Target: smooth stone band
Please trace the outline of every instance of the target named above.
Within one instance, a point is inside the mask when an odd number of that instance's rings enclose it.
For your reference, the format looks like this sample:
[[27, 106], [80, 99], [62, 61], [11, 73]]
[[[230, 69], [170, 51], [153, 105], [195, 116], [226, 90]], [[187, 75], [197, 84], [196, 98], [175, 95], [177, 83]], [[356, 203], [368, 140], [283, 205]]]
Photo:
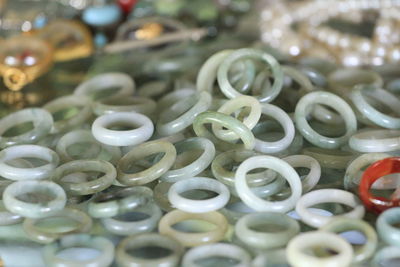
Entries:
[[271, 117], [277, 121], [282, 127], [285, 134], [284, 137], [277, 141], [271, 142], [264, 141], [260, 139], [256, 138], [255, 141], [255, 145], [254, 149], [259, 152], [264, 153], [276, 153], [284, 150], [288, 148], [292, 143], [295, 136], [295, 128], [293, 123], [291, 119], [286, 112], [285, 112], [280, 108], [274, 105], [265, 103], [261, 105], [262, 109], [262, 114], [267, 115]]
[[[201, 137], [193, 137], [185, 139], [174, 144], [177, 152], [177, 156], [174, 164], [171, 169], [161, 176], [160, 180], [168, 182], [176, 182], [183, 179], [195, 176], [203, 171], [210, 165], [213, 160], [215, 156], [215, 148], [213, 143], [209, 140], [205, 138]], [[187, 159], [188, 157], [190, 161], [193, 149], [195, 151], [202, 150], [202, 153], [194, 160], [189, 164], [184, 164], [188, 161]]]
[[[288, 163], [278, 158], [270, 156], [254, 156], [242, 162], [236, 172], [235, 179], [235, 187], [238, 194], [245, 204], [257, 211], [276, 212], [284, 213], [293, 209], [296, 203], [301, 198], [302, 188], [301, 181], [298, 174], [296, 172]], [[252, 170], [258, 168], [269, 168], [281, 175], [289, 184], [292, 191], [291, 195], [287, 199], [280, 201], [268, 201], [261, 198], [254, 194], [247, 183], [246, 174]]]
[[55, 183], [48, 181], [26, 180], [24, 181], [19, 181], [9, 185], [3, 192], [3, 198], [4, 206], [10, 211], [16, 214], [29, 218], [40, 218], [50, 216], [63, 209], [66, 204], [66, 195], [62, 187]]
[[[213, 211], [214, 212], [200, 213], [187, 213], [183, 211], [177, 210], [173, 210], [162, 217], [159, 223], [158, 229], [160, 234], [168, 236], [180, 242], [183, 246], [188, 247], [192, 247], [217, 242], [223, 239], [228, 229], [228, 223], [225, 217], [221, 213]], [[172, 227], [173, 225], [187, 220], [203, 220], [211, 223], [215, 225], [215, 229], [205, 232], [184, 232], [177, 230]]]
[[[61, 185], [69, 194], [77, 196], [82, 195], [88, 195], [96, 193], [102, 191], [107, 188], [111, 186], [115, 180], [117, 174], [115, 168], [111, 163], [101, 160], [74, 160], [66, 163], [60, 166], [56, 169], [53, 177], [52, 178], [53, 181]], [[65, 177], [78, 172], [99, 172], [104, 174], [93, 180], [78, 182], [72, 182], [66, 181]]]
[[[51, 132], [54, 133], [58, 133], [68, 131], [72, 128], [78, 127], [87, 121], [91, 117], [92, 113], [91, 107], [91, 103], [90, 99], [84, 96], [71, 95], [67, 95], [55, 99], [49, 102], [43, 106], [44, 109], [50, 112], [53, 116], [54, 123]], [[71, 117], [64, 118], [57, 120], [55, 114], [59, 112], [69, 109], [69, 110], [74, 108], [80, 109], [78, 110], [80, 111]]]
[[342, 217], [338, 217], [322, 227], [320, 230], [325, 231], [336, 233], [342, 233], [348, 231], [358, 231], [362, 233], [367, 238], [364, 244], [354, 249], [354, 255], [353, 262], [357, 263], [365, 261], [371, 258], [374, 254], [377, 248], [378, 244], [378, 238], [376, 233], [373, 227], [366, 222], [360, 219], [355, 219]]
[[[0, 119], [0, 148], [4, 148], [9, 146], [21, 144], [31, 144], [36, 142], [42, 139], [49, 133], [53, 126], [53, 117], [47, 110], [39, 108], [28, 108], [10, 114]], [[12, 136], [3, 136], [6, 132], [14, 127], [27, 122], [32, 122], [34, 128], [26, 132], [21, 133], [17, 133]]]
[[383, 129], [385, 130], [373, 130], [361, 131], [355, 134], [351, 137], [349, 141], [349, 145], [352, 149], [356, 151], [365, 153], [378, 152], [384, 152], [382, 153], [388, 152], [395, 151], [400, 149], [400, 131], [396, 130], [389, 130]]
[[124, 188], [118, 187], [112, 187], [104, 191], [97, 193], [90, 201], [87, 208], [89, 215], [95, 218], [103, 218], [112, 217], [130, 209], [140, 206], [147, 202], [152, 198], [153, 194], [152, 190], [147, 187], [141, 186], [136, 186], [134, 187], [128, 187]]
[[308, 208], [315, 205], [323, 203], [339, 203], [347, 205], [353, 208], [352, 210], [346, 213], [339, 215], [344, 217], [349, 218], [361, 219], [364, 215], [365, 211], [364, 207], [359, 199], [353, 194], [349, 192], [343, 190], [335, 189], [321, 189], [312, 191], [302, 196], [296, 205], [296, 211], [299, 216], [303, 222], [310, 226], [317, 228], [324, 226], [332, 220], [338, 216], [325, 216], [314, 213]]
[[[284, 214], [269, 212], [265, 212], [263, 213], [251, 213], [244, 216], [238, 220], [235, 226], [235, 234], [241, 241], [250, 246], [260, 249], [269, 249], [283, 247], [295, 236], [300, 232], [300, 227], [297, 221]], [[259, 230], [254, 230], [254, 227], [258, 227]], [[272, 225], [272, 229], [268, 228]], [[278, 226], [278, 230], [274, 229]]]
[[204, 92], [197, 92], [181, 100], [166, 108], [161, 112], [158, 120], [156, 126], [157, 133], [163, 136], [171, 135], [182, 131], [188, 127], [192, 125], [193, 121], [197, 115], [207, 110], [211, 104], [211, 96], [208, 92], [202, 91]]
[[[144, 142], [150, 138], [153, 134], [154, 126], [151, 120], [146, 116], [139, 113], [131, 112], [114, 112], [116, 113], [106, 114], [99, 117], [93, 122], [92, 127], [92, 133], [95, 138], [100, 142], [108, 145], [115, 146], [130, 146], [137, 145]], [[125, 130], [121, 131], [108, 129], [110, 126], [129, 126], [135, 128], [131, 130]]]
[[[289, 264], [295, 267], [311, 267], [309, 266], [328, 267], [335, 266], [346, 267], [350, 266], [353, 258], [353, 250], [350, 244], [338, 235], [329, 232], [319, 231], [310, 231], [312, 232], [303, 233], [298, 235], [291, 240], [287, 246], [286, 253]], [[338, 254], [325, 257], [319, 257], [315, 255], [304, 252], [313, 248], [329, 249], [336, 252]]]
[[[176, 208], [183, 211], [191, 213], [201, 213], [213, 211], [217, 210], [225, 206], [229, 200], [230, 196], [229, 190], [225, 185], [218, 181], [214, 179], [202, 177], [195, 177], [182, 180], [175, 183], [170, 187], [168, 194], [168, 198], [171, 204]], [[206, 190], [211, 191], [217, 193], [217, 196], [208, 199], [196, 200], [190, 199], [182, 196], [181, 194], [191, 190]]]
[[[158, 266], [173, 267], [178, 266], [181, 256], [184, 252], [184, 249], [180, 243], [173, 239], [169, 237], [154, 233], [150, 233], [146, 234], [142, 234], [138, 235], [130, 236], [122, 240], [119, 244], [116, 251], [116, 260], [119, 266], [125, 267], [140, 266], [144, 266], [148, 267], [153, 266]], [[151, 258], [147, 257], [141, 257], [138, 255], [133, 255], [128, 252], [138, 249], [147, 248], [149, 247], [154, 247], [166, 249], [170, 252], [168, 255], [155, 257]]]
[[[98, 142], [92, 135], [91, 131], [87, 130], [74, 130], [67, 133], [60, 138], [56, 146], [56, 150], [62, 162], [66, 162], [74, 160], [89, 159], [98, 159], [108, 161], [114, 164], [121, 158], [121, 151], [119, 147], [111, 146]], [[80, 144], [87, 144], [87, 146], [83, 146]], [[77, 151], [72, 149], [78, 147]]]
[[[53, 242], [63, 236], [71, 234], [89, 232], [92, 227], [92, 219], [84, 212], [78, 209], [65, 208], [49, 216], [42, 218], [29, 218], [25, 219], [23, 223], [23, 227], [24, 231], [29, 238], [34, 241], [39, 243], [46, 244]], [[40, 223], [47, 227], [39, 227]]]
[[[53, 172], [59, 163], [59, 158], [56, 152], [48, 148], [36, 145], [17, 145], [6, 148], [0, 151], [0, 176], [8, 179], [15, 180], [36, 180], [48, 178], [53, 174]], [[49, 163], [46, 163], [37, 167], [17, 167], [10, 164], [9, 162], [17, 159], [21, 159], [24, 158], [32, 158], [42, 160]]]
[[208, 259], [218, 257], [222, 257], [235, 260], [239, 262], [234, 266], [250, 266], [251, 262], [251, 258], [249, 254], [243, 249], [238, 246], [230, 244], [222, 243], [216, 243], [214, 244], [209, 244], [193, 248], [186, 252], [182, 260], [182, 265], [186, 267], [196, 267], [205, 266], [198, 263], [203, 259]]
[[[295, 113], [295, 120], [296, 126], [305, 139], [316, 146], [329, 149], [335, 149], [345, 144], [348, 140], [357, 130], [357, 122], [355, 114], [349, 105], [341, 98], [331, 93], [323, 91], [319, 91], [317, 92], [312, 92], [307, 94], [300, 99], [296, 106]], [[343, 136], [337, 137], [329, 137], [321, 135], [311, 128], [307, 120], [308, 113], [310, 112], [310, 107], [315, 104], [324, 104], [336, 110], [344, 119], [346, 127], [346, 132]]]
[[321, 167], [317, 160], [315, 158], [305, 155], [293, 155], [283, 158], [284, 162], [285, 160], [291, 166], [294, 168], [302, 167], [309, 168], [310, 170], [306, 177], [302, 179], [302, 192], [305, 193], [309, 191], [316, 186], [321, 176]]
[[228, 78], [228, 74], [229, 70], [234, 63], [239, 60], [244, 58], [246, 59], [261, 60], [262, 62], [267, 64], [271, 71], [274, 81], [270, 90], [265, 90], [261, 95], [255, 97], [261, 102], [270, 102], [274, 100], [279, 94], [282, 88], [284, 75], [279, 63], [274, 57], [260, 50], [245, 48], [234, 51], [227, 56], [222, 62], [218, 68], [217, 79], [221, 90], [223, 94], [227, 97], [231, 99], [241, 95], [231, 84]]
[[[135, 88], [135, 84], [132, 78], [126, 74], [114, 72], [109, 72], [111, 73], [106, 73], [97, 75], [88, 80], [85, 81], [78, 86], [74, 91], [74, 95], [81, 96], [87, 96], [93, 99], [96, 98], [100, 98], [95, 96], [96, 93], [106, 92], [107, 90], [114, 89], [118, 89], [118, 91], [112, 93], [113, 97], [120, 96], [128, 96], [133, 95]], [[99, 97], [104, 99], [104, 96]]]
[[[109, 240], [107, 238], [85, 234], [73, 234], [62, 237], [58, 240], [45, 246], [43, 250], [43, 255], [44, 261], [47, 266], [54, 267], [70, 267], [83, 266], [106, 267], [110, 266], [112, 264], [114, 257], [114, 244]], [[96, 257], [88, 259], [67, 259], [56, 256], [59, 252], [69, 248], [89, 248], [94, 249], [99, 252]]]
[[396, 224], [400, 223], [400, 207], [396, 207], [387, 210], [382, 213], [378, 218], [376, 224], [377, 230], [381, 239], [387, 244], [395, 246], [400, 247], [400, 232], [399, 228], [395, 226]]
[[[151, 182], [157, 179], [164, 174], [171, 168], [175, 161], [176, 157], [176, 149], [170, 142], [166, 141], [158, 140], [147, 142], [135, 147], [120, 159], [117, 165], [117, 170], [118, 174], [117, 178], [120, 183], [127, 186], [143, 185]], [[135, 172], [133, 173], [128, 170], [132, 162], [136, 162], [149, 156], [160, 153], [163, 153], [163, 155], [159, 161], [145, 169], [139, 172]]]
[[[196, 135], [200, 137], [204, 137], [210, 139], [214, 144], [218, 144], [218, 139], [208, 131], [204, 124], [208, 123], [215, 124], [219, 124], [226, 128], [231, 130], [240, 137], [243, 142], [243, 145], [235, 145], [247, 149], [254, 149], [255, 141], [253, 133], [242, 123], [238, 120], [232, 117], [222, 113], [210, 111], [206, 111], [199, 114], [195, 119], [193, 123], [193, 129]], [[228, 144], [233, 145], [230, 143], [224, 142], [225, 147]]]

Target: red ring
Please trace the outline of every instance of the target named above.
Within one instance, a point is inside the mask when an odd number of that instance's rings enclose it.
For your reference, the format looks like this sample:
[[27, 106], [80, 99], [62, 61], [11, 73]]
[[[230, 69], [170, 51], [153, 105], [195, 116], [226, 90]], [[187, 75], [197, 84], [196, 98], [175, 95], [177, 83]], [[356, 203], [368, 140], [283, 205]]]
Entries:
[[400, 173], [400, 157], [391, 157], [376, 162], [367, 168], [362, 177], [359, 186], [359, 193], [360, 197], [367, 209], [376, 213], [380, 213], [389, 208], [396, 207], [400, 205], [400, 199], [389, 199], [382, 197], [373, 196], [370, 192], [370, 188], [375, 181], [384, 176], [394, 173]]

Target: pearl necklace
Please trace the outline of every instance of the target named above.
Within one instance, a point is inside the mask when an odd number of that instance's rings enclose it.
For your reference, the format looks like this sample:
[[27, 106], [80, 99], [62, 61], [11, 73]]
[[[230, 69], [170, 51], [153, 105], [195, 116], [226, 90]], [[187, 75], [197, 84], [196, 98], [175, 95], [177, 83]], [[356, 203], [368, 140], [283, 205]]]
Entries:
[[[323, 57], [337, 62], [347, 66], [374, 65], [381, 65], [386, 62], [395, 63], [400, 62], [400, 0], [323, 0], [309, 1], [311, 0], [289, 2], [272, 0], [268, 1], [261, 15], [261, 37], [262, 41], [294, 57], [311, 56]], [[372, 11], [379, 15], [371, 38], [345, 33], [322, 24], [329, 20], [338, 17], [347, 20], [360, 22], [365, 14]]]

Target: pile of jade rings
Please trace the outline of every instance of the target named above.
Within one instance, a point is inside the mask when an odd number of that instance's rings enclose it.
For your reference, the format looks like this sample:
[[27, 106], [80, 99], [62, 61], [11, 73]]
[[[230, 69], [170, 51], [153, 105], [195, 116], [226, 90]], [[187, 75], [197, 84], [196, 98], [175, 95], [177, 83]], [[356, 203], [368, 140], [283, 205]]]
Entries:
[[[27, 108], [10, 114], [0, 119], [0, 227], [21, 224], [26, 239], [43, 245], [42, 255], [45, 266], [273, 266], [277, 264], [288, 264], [296, 267], [374, 265], [389, 263], [400, 256], [400, 180], [397, 175], [400, 171], [400, 114], [400, 80], [394, 75], [367, 69], [345, 69], [321, 60], [306, 58], [297, 62], [280, 62], [264, 51], [251, 48], [224, 50], [213, 55], [200, 66], [197, 76], [167, 86], [161, 81], [153, 81], [137, 86], [131, 77], [123, 73], [106, 73], [95, 76], [81, 83], [72, 94], [55, 99], [41, 107]], [[68, 248], [90, 248], [100, 252], [89, 259], [67, 258], [59, 254]]]

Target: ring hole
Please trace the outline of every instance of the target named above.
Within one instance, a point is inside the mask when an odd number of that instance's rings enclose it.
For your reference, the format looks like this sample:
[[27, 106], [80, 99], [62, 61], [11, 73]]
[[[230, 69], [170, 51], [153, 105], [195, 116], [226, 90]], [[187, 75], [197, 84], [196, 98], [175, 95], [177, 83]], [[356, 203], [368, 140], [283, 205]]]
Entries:
[[60, 179], [61, 182], [68, 183], [83, 183], [99, 179], [101, 177], [106, 174], [104, 172], [94, 171], [79, 171], [81, 172], [76, 172], [68, 174], [64, 176]]
[[107, 98], [114, 95], [120, 91], [122, 87], [120, 86], [108, 86], [110, 87], [102, 88], [102, 90], [96, 90], [89, 93], [89, 95], [93, 100], [97, 100], [105, 98]]
[[173, 254], [173, 251], [170, 249], [153, 245], [155, 246], [147, 246], [136, 248], [131, 248], [126, 250], [127, 253], [132, 256], [136, 258], [149, 259], [159, 259], [167, 257]]
[[80, 262], [93, 260], [97, 258], [102, 254], [99, 250], [93, 248], [81, 247], [70, 247], [72, 248], [67, 248], [60, 251], [56, 254], [57, 258], [63, 259], [63, 260]]
[[34, 129], [34, 125], [32, 121], [30, 121], [26, 122], [20, 123], [6, 130], [2, 135], [4, 137], [13, 137], [21, 135], [33, 130]]
[[166, 152], [158, 152], [142, 157], [141, 158], [129, 161], [125, 161], [120, 165], [121, 169], [124, 173], [131, 174], [140, 172], [146, 170], [152, 166], [156, 164], [164, 157], [165, 153]]
[[252, 130], [253, 133], [256, 138], [266, 142], [275, 142], [281, 140], [285, 135], [284, 129], [283, 128], [281, 124], [276, 121], [275, 120], [275, 119], [265, 115], [261, 115], [260, 121]]
[[145, 220], [150, 218], [151, 217], [150, 215], [143, 212], [133, 211], [132, 212], [128, 212], [114, 216], [113, 219], [120, 221], [132, 222], [136, 222]]
[[114, 121], [111, 123], [107, 125], [105, 125], [105, 128], [115, 131], [129, 131], [137, 129], [142, 126], [138, 124], [130, 121], [122, 120], [118, 120], [120, 121]]
[[179, 151], [173, 166], [171, 169], [171, 170], [178, 169], [182, 168], [191, 164], [197, 160], [204, 152], [204, 150], [200, 149], [191, 149], [193, 150], [180, 152]]
[[80, 142], [69, 145], [66, 149], [67, 154], [73, 159], [75, 160], [80, 159], [92, 159], [97, 157], [101, 152], [102, 148], [100, 144], [92, 142]]
[[327, 258], [338, 255], [339, 253], [338, 251], [332, 248], [327, 247], [322, 244], [320, 245], [318, 245], [304, 249], [303, 251], [305, 254], [319, 258]]
[[234, 266], [240, 263], [240, 261], [239, 260], [224, 256], [210, 256], [206, 258], [201, 258], [194, 261], [195, 264], [199, 266], [206, 267], [216, 267], [214, 266], [223, 267], [229, 267]]
[[48, 233], [65, 233], [70, 232], [79, 228], [80, 227], [80, 223], [75, 220], [72, 219], [67, 217], [57, 216], [58, 217], [54, 216], [55, 217], [49, 217], [38, 220], [35, 224], [35, 227], [40, 231]]
[[367, 239], [364, 233], [360, 231], [354, 230], [350, 231], [346, 231], [339, 234], [339, 235], [345, 239], [351, 244], [354, 246], [358, 246], [366, 244], [367, 240]]
[[[332, 124], [321, 122], [321, 118], [312, 115], [312, 107], [311, 105], [307, 112], [306, 117], [310, 126], [315, 131], [319, 134], [325, 136], [333, 138], [338, 137], [345, 135], [346, 131], [346, 125], [344, 120], [342, 119], [336, 123]], [[336, 117], [342, 117], [336, 110], [329, 106], [324, 104], [318, 104], [328, 112], [324, 117], [320, 112], [318, 115], [326, 119], [327, 117], [331, 120]]]
[[204, 200], [213, 198], [219, 195], [219, 194], [213, 191], [204, 189], [194, 189], [186, 191], [185, 191], [179, 194], [183, 197], [187, 199], [194, 200]]
[[22, 194], [17, 195], [15, 198], [20, 201], [22, 201], [28, 203], [41, 204], [45, 205], [45, 204], [54, 200], [57, 198], [57, 195], [49, 189], [47, 188], [38, 188], [33, 192], [26, 192]]
[[203, 233], [213, 231], [217, 229], [217, 225], [214, 224], [210, 222], [203, 220], [192, 219], [188, 219], [177, 223], [172, 225], [171, 227], [176, 230], [181, 232], [190, 233]]
[[231, 203], [225, 206], [226, 209], [236, 212], [241, 213], [249, 213], [256, 212], [244, 203], [240, 201], [237, 202]]
[[67, 107], [69, 108], [64, 108], [60, 110], [55, 111], [52, 115], [54, 119], [54, 122], [66, 120], [68, 120], [78, 115], [81, 109], [82, 108], [76, 107]]
[[345, 204], [332, 202], [323, 202], [325, 203], [321, 203], [311, 206], [310, 208], [318, 209], [327, 211], [328, 212], [333, 216], [340, 215], [352, 211], [354, 208]]
[[268, 233], [273, 233], [282, 232], [288, 229], [286, 225], [279, 224], [278, 222], [276, 223], [270, 222], [272, 223], [264, 222], [250, 222], [248, 226], [249, 229], [257, 232]]

